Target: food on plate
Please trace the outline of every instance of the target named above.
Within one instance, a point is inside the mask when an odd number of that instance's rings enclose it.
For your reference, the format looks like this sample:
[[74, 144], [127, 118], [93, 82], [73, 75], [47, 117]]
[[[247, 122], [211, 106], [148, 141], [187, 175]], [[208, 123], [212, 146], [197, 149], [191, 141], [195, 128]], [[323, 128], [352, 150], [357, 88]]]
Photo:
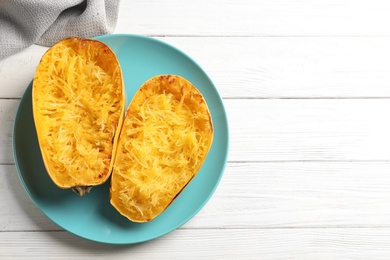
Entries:
[[60, 41], [51, 47], [43, 56], [38, 66], [34, 77], [32, 94], [33, 114], [40, 149], [45, 167], [52, 181], [59, 187], [64, 189], [71, 188], [80, 195], [87, 194], [92, 187], [104, 183], [109, 177], [111, 173], [120, 129], [124, 118], [125, 98], [123, 79], [120, 65], [114, 52], [106, 45], [100, 41], [75, 37], [71, 37]]
[[202, 94], [187, 80], [182, 77], [174, 75], [159, 75], [148, 80], [142, 85], [129, 104], [119, 138], [118, 147], [111, 179], [110, 193], [112, 205], [123, 215], [134, 222], [147, 222], [152, 220], [165, 210], [196, 175], [204, 162], [211, 146], [213, 138], [213, 126], [210, 111]]

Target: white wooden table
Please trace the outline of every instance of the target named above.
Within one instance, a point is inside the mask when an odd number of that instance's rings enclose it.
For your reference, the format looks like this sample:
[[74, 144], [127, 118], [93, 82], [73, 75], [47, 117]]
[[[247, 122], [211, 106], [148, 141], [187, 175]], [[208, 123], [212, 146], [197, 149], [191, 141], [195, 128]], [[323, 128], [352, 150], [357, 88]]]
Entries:
[[216, 259], [390, 259], [390, 4], [385, 0], [239, 0], [200, 0], [194, 1], [122, 0], [115, 33], [142, 34], [160, 39], [184, 51], [200, 64], [213, 80], [222, 96], [227, 110], [231, 133], [230, 155], [224, 176], [216, 192], [207, 205], [189, 222], [177, 230], [163, 237], [143, 244], [120, 246], [95, 243], [75, 236], [63, 230], [53, 223], [36, 208], [24, 190], [16, 172], [12, 150], [12, 129], [18, 104], [46, 47], [33, 46], [0, 62], [0, 259], [197, 259], [201, 258]]

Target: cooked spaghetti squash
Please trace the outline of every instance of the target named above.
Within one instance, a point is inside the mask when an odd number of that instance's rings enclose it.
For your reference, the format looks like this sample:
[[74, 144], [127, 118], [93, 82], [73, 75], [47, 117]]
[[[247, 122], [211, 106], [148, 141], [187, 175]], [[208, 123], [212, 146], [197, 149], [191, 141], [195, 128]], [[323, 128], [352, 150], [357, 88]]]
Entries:
[[182, 77], [173, 75], [163, 75], [153, 77], [142, 85], [127, 108], [126, 115], [119, 138], [117, 153], [111, 179], [110, 193], [111, 197], [111, 203], [122, 215], [135, 222], [149, 222], [164, 211], [183, 189], [195, 176], [201, 167], [211, 146], [213, 138], [213, 127], [210, 112], [203, 96], [192, 84]]
[[49, 175], [55, 184], [61, 188], [71, 188], [80, 195], [88, 193], [91, 187], [104, 183], [111, 174], [118, 136], [124, 118], [125, 98], [123, 80], [120, 65], [115, 55], [108, 46], [99, 41], [75, 37], [65, 39], [52, 46], [43, 56], [36, 70], [33, 83], [33, 115], [39, 144], [44, 164]]

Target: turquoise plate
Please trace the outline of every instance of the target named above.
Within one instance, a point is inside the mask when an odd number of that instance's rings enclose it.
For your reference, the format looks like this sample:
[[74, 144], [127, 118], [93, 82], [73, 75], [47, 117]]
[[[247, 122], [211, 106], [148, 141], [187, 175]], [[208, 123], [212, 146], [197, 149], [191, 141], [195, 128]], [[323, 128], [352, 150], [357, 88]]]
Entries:
[[227, 161], [229, 143], [228, 122], [222, 100], [215, 86], [202, 68], [183, 52], [159, 40], [137, 35], [107, 35], [95, 38], [108, 44], [118, 57], [123, 71], [126, 91], [127, 105], [143, 82], [154, 76], [161, 74], [174, 74], [183, 76], [193, 83], [203, 94], [209, 107], [214, 125], [214, 140], [209, 153], [202, 167], [197, 175], [170, 206], [160, 216], [148, 223], [133, 223], [118, 213], [111, 205], [109, 201], [109, 181], [102, 185], [93, 188], [90, 194], [80, 198], [70, 190], [62, 190], [53, 184], [45, 170], [38, 144], [32, 112], [32, 84], [29, 85], [21, 100], [16, 116], [13, 133], [13, 146], [16, 167], [20, 178], [24, 187], [34, 203], [47, 217], [64, 229], [83, 238], [104, 243], [119, 244], [132, 244], [146, 241], [160, 237], [178, 228], [188, 221], [198, 213], [211, 197], [220, 181]]

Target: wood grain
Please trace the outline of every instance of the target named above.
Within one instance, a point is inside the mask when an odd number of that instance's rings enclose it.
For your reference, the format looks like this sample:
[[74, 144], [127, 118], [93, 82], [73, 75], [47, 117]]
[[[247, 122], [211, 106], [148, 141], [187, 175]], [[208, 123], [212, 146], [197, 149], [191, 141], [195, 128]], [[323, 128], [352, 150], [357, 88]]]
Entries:
[[[232, 161], [298, 161], [323, 160], [327, 161], [348, 160], [388, 160], [390, 153], [390, 120], [385, 111], [390, 111], [390, 104], [387, 99], [310, 99], [306, 100], [298, 99], [267, 99], [263, 100], [225, 100], [231, 133], [231, 150], [229, 158]], [[251, 115], [248, 119], [245, 115]]]
[[314, 1], [306, 0], [302, 1], [298, 0], [291, 1], [277, 0], [244, 0], [239, 2], [230, 0], [211, 1], [207, 0], [189, 1], [191, 0], [179, 1], [172, 0], [163, 2], [138, 0], [139, 1], [123, 2], [119, 15], [116, 33], [128, 32], [155, 35], [174, 36], [178, 35], [185, 36], [271, 36], [358, 36], [367, 36], [390, 35], [390, 29], [388, 25], [390, 21], [389, 13], [390, 7], [385, 0], [362, 1], [342, 0], [318, 0]]
[[384, 229], [368, 228], [364, 229], [344, 228], [335, 229], [233, 229], [201, 230], [178, 230], [160, 239], [137, 245], [116, 246], [98, 244], [78, 238], [68, 232], [0, 232], [0, 255], [7, 259], [32, 259], [129, 259], [233, 259], [315, 259], [387, 259], [390, 252], [390, 240], [388, 235], [390, 229]]
[[378, 37], [374, 38], [360, 37], [255, 37], [251, 38], [237, 37], [189, 38], [184, 37], [165, 37], [161, 39], [183, 50], [194, 58], [212, 78], [217, 88], [224, 98], [361, 98], [390, 97], [390, 41], [390, 37]]
[[20, 52], [0, 61], [0, 98], [21, 98], [25, 90], [32, 80], [37, 66], [44, 52], [49, 48], [37, 45], [33, 45], [25, 49]]
[[229, 163], [221, 183], [213, 197], [203, 210], [193, 220], [186, 224], [184, 228], [228, 228], [245, 229], [268, 228], [328, 228], [351, 227], [355, 228], [368, 227], [390, 227], [390, 209], [388, 205], [390, 200], [390, 179], [388, 175], [390, 168], [390, 162], [265, 162], [263, 163]]
[[0, 164], [5, 164], [13, 163], [14, 159], [13, 158], [12, 143], [12, 139], [13, 133], [12, 132], [16, 113], [18, 105], [20, 101], [18, 100], [0, 99], [0, 120], [1, 124], [0, 131]]

